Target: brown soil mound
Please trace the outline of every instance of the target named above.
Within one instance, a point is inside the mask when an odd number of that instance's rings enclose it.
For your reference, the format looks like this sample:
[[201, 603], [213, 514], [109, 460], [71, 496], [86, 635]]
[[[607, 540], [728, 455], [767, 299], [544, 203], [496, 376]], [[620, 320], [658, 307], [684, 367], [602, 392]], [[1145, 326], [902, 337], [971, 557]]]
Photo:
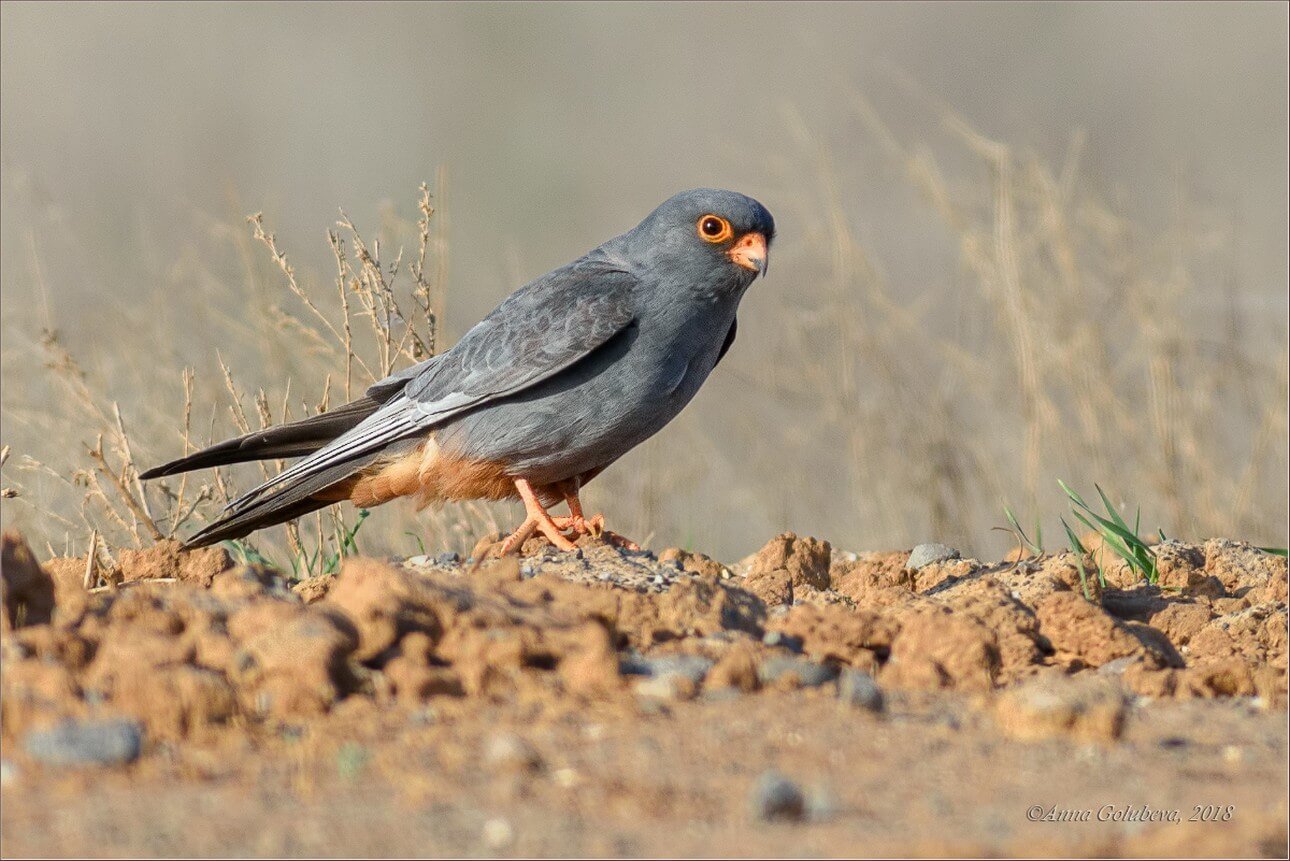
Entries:
[[[43, 763], [38, 740], [51, 730], [122, 718], [142, 729], [143, 758], [129, 768], [142, 792], [208, 775], [254, 782], [290, 763], [301, 737], [342, 757], [346, 738], [363, 738], [350, 769], [376, 757], [406, 792], [438, 798], [449, 784], [410, 769], [394, 738], [433, 727], [441, 747], [430, 772], [476, 767], [506, 773], [471, 790], [510, 797], [547, 766], [530, 741], [513, 734], [472, 749], [475, 728], [595, 726], [627, 743], [646, 720], [670, 720], [685, 707], [704, 728], [731, 702], [775, 725], [781, 713], [864, 699], [852, 694], [865, 672], [901, 707], [935, 723], [945, 708], [989, 738], [1114, 744], [1134, 709], [1154, 701], [1243, 697], [1260, 708], [1285, 709], [1287, 669], [1286, 562], [1235, 541], [1161, 545], [1162, 584], [1100, 589], [1085, 562], [1068, 553], [993, 564], [955, 558], [907, 571], [908, 553], [839, 554], [827, 542], [785, 534], [733, 569], [684, 550], [634, 554], [591, 542], [566, 555], [531, 541], [526, 558], [499, 561], [471, 574], [464, 565], [347, 560], [339, 574], [289, 584], [274, 570], [234, 564], [222, 549], [183, 554], [173, 543], [119, 555], [120, 571], [103, 573], [104, 588], [85, 590], [85, 559], [53, 560], [40, 567], [14, 535], [4, 542], [2, 735], [6, 769], [6, 809], [20, 785], [53, 781], [74, 796], [89, 785]], [[704, 816], [712, 796], [672, 797], [625, 777], [616, 794], [662, 819]], [[753, 756], [759, 768], [775, 765], [765, 751], [669, 751], [714, 766], [734, 754]], [[963, 845], [972, 850], [1050, 851], [1029, 838]], [[891, 851], [918, 851], [913, 832], [887, 835]], [[1097, 851], [1102, 843], [1056, 841], [1053, 852]], [[533, 848], [559, 853], [596, 847], [570, 840]], [[830, 821], [835, 814], [796, 805], [797, 816]], [[29, 834], [21, 845], [31, 851], [55, 851]], [[310, 780], [316, 765], [296, 767], [292, 781]], [[211, 850], [239, 851], [245, 844], [214, 841]], [[497, 824], [494, 850], [510, 846]], [[773, 842], [748, 844], [749, 851], [774, 850]], [[64, 848], [85, 851], [67, 831]], [[115, 851], [148, 851], [126, 840]], [[685, 851], [664, 840], [653, 851]], [[1225, 852], [1251, 844], [1219, 841]], [[826, 842], [823, 852], [850, 851]]]

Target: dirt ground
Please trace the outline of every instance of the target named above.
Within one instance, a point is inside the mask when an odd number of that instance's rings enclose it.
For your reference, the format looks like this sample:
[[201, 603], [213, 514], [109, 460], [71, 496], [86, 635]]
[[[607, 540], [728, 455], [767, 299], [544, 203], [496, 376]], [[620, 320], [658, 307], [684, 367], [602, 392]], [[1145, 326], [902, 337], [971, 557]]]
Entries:
[[85, 559], [35, 561], [18, 536], [6, 536], [3, 561], [2, 836], [4, 855], [1132, 855], [1273, 856], [1287, 855], [1287, 576], [1285, 559], [1225, 539], [1158, 545], [1160, 585], [1135, 584], [1129, 570], [1109, 566], [1107, 588], [1070, 553], [988, 564], [934, 549], [854, 554], [787, 533], [730, 567], [684, 550], [629, 553], [590, 540], [568, 555], [531, 541], [523, 558], [471, 567], [452, 558], [347, 559], [339, 575], [291, 583], [269, 569], [235, 565], [221, 548], [181, 554], [173, 544], [124, 554], [87, 589]]

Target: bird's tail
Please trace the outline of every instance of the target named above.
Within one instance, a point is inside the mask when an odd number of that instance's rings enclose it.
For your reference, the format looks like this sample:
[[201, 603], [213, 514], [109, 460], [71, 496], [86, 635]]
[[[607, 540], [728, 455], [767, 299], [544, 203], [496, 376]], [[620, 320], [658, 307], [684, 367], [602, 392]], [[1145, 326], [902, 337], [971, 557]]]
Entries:
[[[329, 412], [284, 425], [264, 429], [224, 442], [142, 473], [141, 479], [151, 479], [199, 469], [251, 461], [302, 456], [312, 453], [359, 424], [382, 405], [378, 400], [364, 397]], [[244, 536], [255, 530], [291, 520], [338, 501], [325, 490], [360, 470], [377, 456], [372, 454], [338, 463], [323, 471], [271, 489], [248, 504], [233, 503], [222, 517], [185, 541], [184, 548], [201, 547]]]
[[321, 472], [286, 481], [278, 487], [272, 487], [250, 502], [238, 507], [239, 500], [228, 509], [223, 516], [186, 540], [183, 545], [185, 549], [207, 546], [226, 540], [241, 538], [259, 529], [289, 521], [336, 502], [341, 498], [328, 490], [352, 477], [379, 457], [379, 453], [368, 453], [329, 467]]
[[291, 423], [263, 429], [218, 444], [146, 471], [140, 475], [141, 479], [147, 480], [205, 468], [252, 461], [296, 457], [310, 454], [355, 426], [381, 406], [380, 402], [368, 397], [362, 397], [350, 403], [327, 412]]

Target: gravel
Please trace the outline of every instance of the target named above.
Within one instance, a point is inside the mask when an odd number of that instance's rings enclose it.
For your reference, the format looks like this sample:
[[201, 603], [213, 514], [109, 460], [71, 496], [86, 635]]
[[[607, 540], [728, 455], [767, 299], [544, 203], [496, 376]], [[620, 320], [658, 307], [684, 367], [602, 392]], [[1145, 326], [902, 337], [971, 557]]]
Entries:
[[93, 721], [67, 720], [48, 730], [35, 730], [28, 732], [24, 739], [24, 748], [31, 757], [46, 764], [62, 766], [93, 765], [117, 765], [131, 763], [139, 757], [142, 748], [143, 734], [141, 727], [134, 721], [119, 719]]

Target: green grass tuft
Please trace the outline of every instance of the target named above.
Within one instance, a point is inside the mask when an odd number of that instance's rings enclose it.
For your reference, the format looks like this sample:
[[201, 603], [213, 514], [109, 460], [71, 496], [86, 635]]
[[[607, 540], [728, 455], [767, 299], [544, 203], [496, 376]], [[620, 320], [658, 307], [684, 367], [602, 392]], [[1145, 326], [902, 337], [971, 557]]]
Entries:
[[[1138, 535], [1140, 524], [1140, 508], [1135, 517], [1135, 526], [1130, 528], [1100, 487], [1095, 485], [1107, 516], [1100, 515], [1076, 492], [1059, 479], [1058, 483], [1070, 499], [1072, 514], [1086, 526], [1100, 535], [1105, 545], [1125, 561], [1131, 569], [1149, 583], [1154, 585], [1159, 581], [1155, 552]], [[1105, 586], [1105, 578], [1099, 561], [1098, 567], [1103, 586]], [[1068, 535], [1074, 539], [1074, 533], [1067, 527]], [[1162, 530], [1159, 535], [1164, 538]]]

